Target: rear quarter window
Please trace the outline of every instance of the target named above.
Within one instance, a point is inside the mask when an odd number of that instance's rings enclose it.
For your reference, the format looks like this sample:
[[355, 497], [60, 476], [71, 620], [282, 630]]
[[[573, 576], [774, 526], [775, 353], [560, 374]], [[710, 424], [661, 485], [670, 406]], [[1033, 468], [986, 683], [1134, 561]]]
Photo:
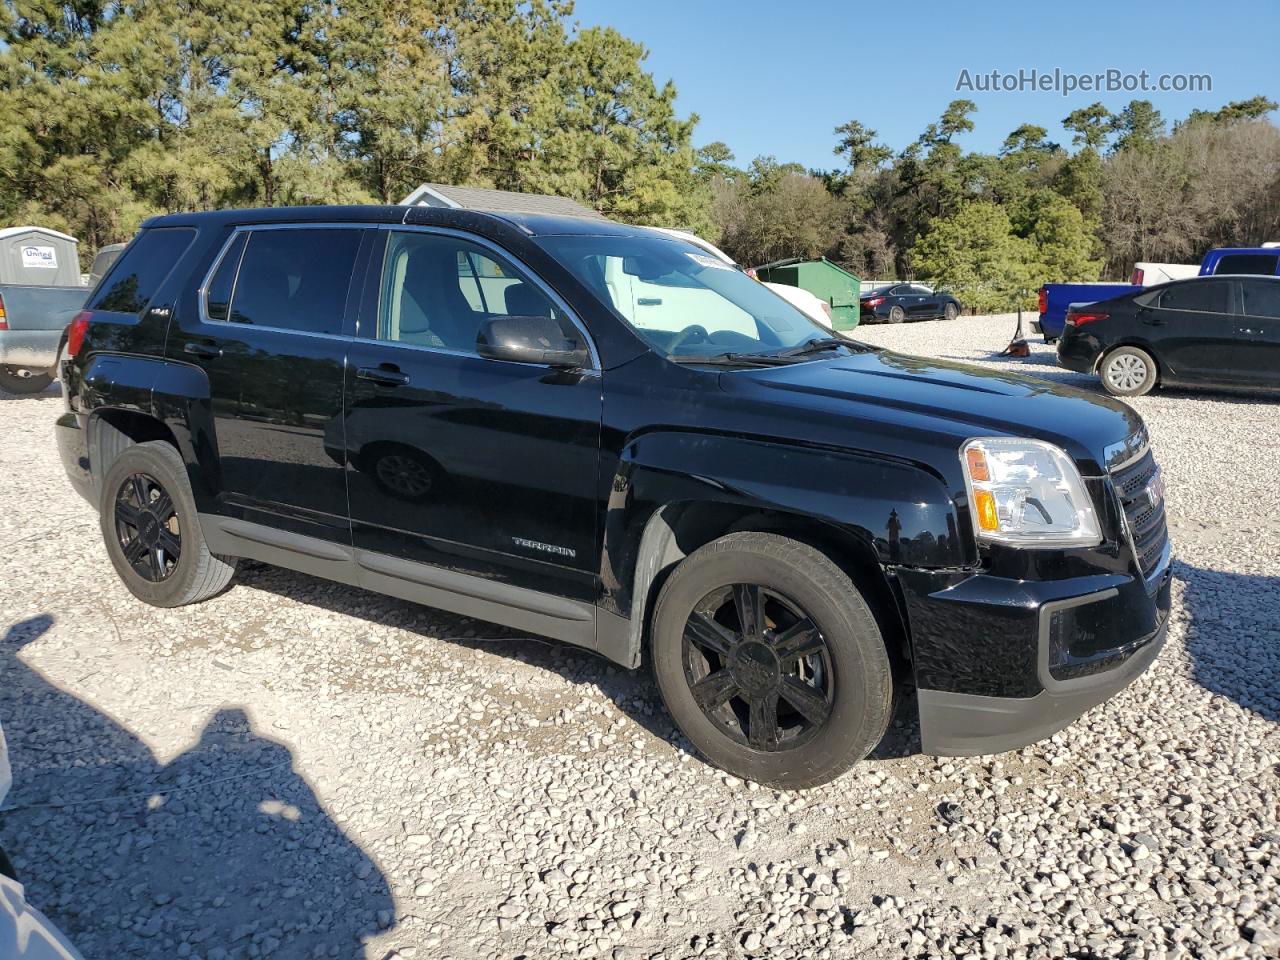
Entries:
[[161, 285], [190, 245], [195, 235], [195, 230], [188, 228], [153, 228], [144, 231], [127, 248], [102, 282], [90, 305], [90, 310], [134, 314], [140, 314], [145, 310]]
[[1165, 309], [1224, 314], [1230, 312], [1229, 302], [1230, 298], [1229, 282], [1224, 280], [1211, 282], [1193, 281], [1165, 289], [1160, 300], [1160, 308]]

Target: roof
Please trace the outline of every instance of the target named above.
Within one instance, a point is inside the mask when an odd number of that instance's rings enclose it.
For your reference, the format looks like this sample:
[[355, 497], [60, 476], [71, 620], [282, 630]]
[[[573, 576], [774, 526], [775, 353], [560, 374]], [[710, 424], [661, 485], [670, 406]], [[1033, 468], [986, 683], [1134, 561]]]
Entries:
[[761, 265], [755, 268], [758, 271], [790, 266], [808, 264], [823, 264], [854, 279], [859, 279], [850, 272], [824, 257], [816, 258], [808, 258], [794, 257], [780, 260]]
[[74, 243], [78, 244], [79, 241], [75, 238], [64, 233], [49, 228], [32, 225], [18, 226], [0, 229], [0, 239], [4, 239], [8, 237], [34, 231], [42, 233]]
[[426, 183], [421, 185], [402, 201], [403, 206], [447, 206], [493, 212], [538, 214], [587, 218], [597, 220], [607, 220], [600, 212], [571, 199], [557, 196], [508, 191], [485, 188]]
[[473, 230], [485, 223], [518, 230], [527, 236], [586, 235], [637, 236], [649, 233], [645, 228], [630, 227], [607, 219], [482, 211], [472, 209], [424, 206], [355, 205], [335, 206], [303, 206], [254, 209], [227, 209], [215, 211], [175, 213], [152, 218], [142, 225], [147, 228], [221, 226], [282, 223], [340, 223], [433, 225]]

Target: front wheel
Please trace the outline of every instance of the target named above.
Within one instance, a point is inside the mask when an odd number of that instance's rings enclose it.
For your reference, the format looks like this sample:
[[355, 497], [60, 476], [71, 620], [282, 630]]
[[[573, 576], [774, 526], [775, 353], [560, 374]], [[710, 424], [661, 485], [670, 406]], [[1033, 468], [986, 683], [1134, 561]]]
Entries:
[[47, 371], [8, 365], [0, 365], [0, 388], [11, 393], [25, 395], [38, 393], [47, 389], [52, 382], [53, 378]]
[[943, 317], [946, 321], [951, 321], [955, 320], [958, 314], [957, 306], [953, 303], [948, 303], [944, 306]]
[[736, 533], [704, 546], [682, 561], [664, 585], [655, 608], [651, 639], [654, 671], [665, 702], [676, 724], [705, 758], [736, 776], [783, 788], [810, 788], [834, 779], [876, 747], [890, 720], [893, 702], [892, 674], [885, 643], [870, 609], [846, 574], [825, 555], [808, 545], [767, 533]]
[[1127, 397], [1139, 396], [1147, 393], [1155, 386], [1157, 379], [1157, 367], [1153, 358], [1145, 351], [1136, 347], [1125, 346], [1116, 349], [1105, 356], [1099, 368], [1102, 385], [1112, 395]]

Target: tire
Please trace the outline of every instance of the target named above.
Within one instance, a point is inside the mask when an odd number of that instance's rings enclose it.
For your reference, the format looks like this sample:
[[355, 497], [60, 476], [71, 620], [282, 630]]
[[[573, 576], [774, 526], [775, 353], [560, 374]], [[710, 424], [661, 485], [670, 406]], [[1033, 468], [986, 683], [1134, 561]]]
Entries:
[[1150, 354], [1138, 347], [1124, 346], [1110, 351], [1099, 364], [1098, 371], [1103, 387], [1112, 395], [1126, 397], [1140, 396], [1146, 394], [1157, 384], [1158, 368]]
[[[894, 692], [889, 655], [874, 616], [849, 577], [830, 559], [810, 546], [774, 534], [747, 532], [728, 535], [700, 548], [680, 563], [664, 584], [654, 610], [651, 633], [652, 664], [658, 685], [673, 720], [702, 756], [733, 775], [780, 788], [808, 788], [831, 781], [867, 755], [882, 738], [892, 715]], [[763, 629], [742, 631], [743, 610], [760, 610]], [[790, 655], [778, 656], [779, 643], [786, 644]]]
[[958, 307], [953, 303], [948, 303], [944, 305], [943, 319], [947, 321], [954, 321], [958, 315]]
[[22, 395], [35, 394], [43, 391], [49, 387], [54, 378], [46, 371], [5, 365], [0, 367], [0, 388], [10, 393]]
[[174, 446], [161, 440], [127, 446], [111, 464], [104, 479], [99, 507], [100, 525], [108, 555], [124, 585], [140, 600], [157, 607], [176, 607], [207, 599], [225, 588], [235, 572], [235, 559], [212, 555], [205, 542], [183, 460]]
[[902, 323], [905, 318], [905, 311], [899, 306], [894, 306], [890, 307], [886, 320], [888, 323], [897, 324]]

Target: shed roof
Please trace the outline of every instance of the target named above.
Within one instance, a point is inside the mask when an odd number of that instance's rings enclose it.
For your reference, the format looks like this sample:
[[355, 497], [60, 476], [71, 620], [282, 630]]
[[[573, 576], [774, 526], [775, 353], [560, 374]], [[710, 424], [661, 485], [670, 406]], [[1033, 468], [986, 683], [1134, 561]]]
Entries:
[[559, 216], [572, 216], [597, 220], [608, 219], [594, 209], [571, 199], [557, 196], [430, 183], [424, 183], [402, 200], [402, 205], [445, 206], [494, 212], [540, 214]]
[[32, 231], [35, 231], [43, 233], [78, 244], [79, 241], [75, 238], [64, 233], [49, 228], [31, 225], [0, 228], [0, 239], [4, 239], [8, 237]]

